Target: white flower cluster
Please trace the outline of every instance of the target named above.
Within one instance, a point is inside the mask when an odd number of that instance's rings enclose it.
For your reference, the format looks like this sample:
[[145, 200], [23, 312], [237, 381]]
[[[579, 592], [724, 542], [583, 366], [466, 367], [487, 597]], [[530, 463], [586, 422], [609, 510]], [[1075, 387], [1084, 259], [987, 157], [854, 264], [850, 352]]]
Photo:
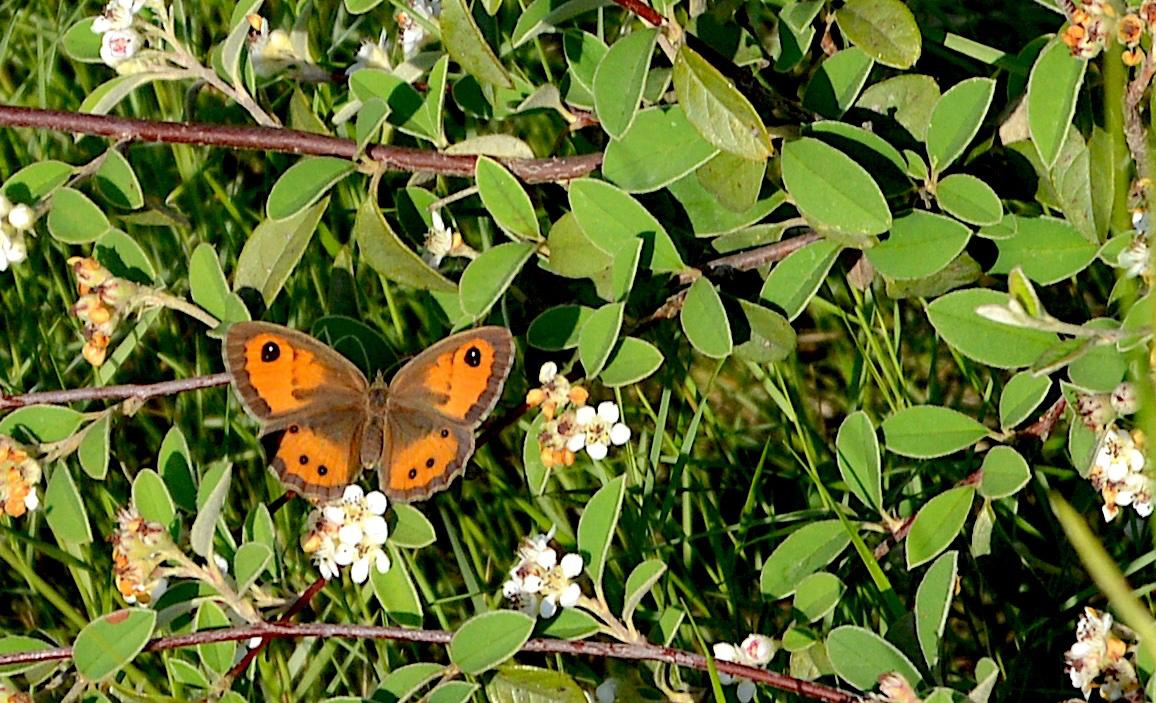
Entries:
[[[713, 651], [716, 659], [754, 667], [764, 667], [772, 658], [775, 652], [774, 642], [764, 635], [750, 634], [738, 645], [723, 642], [714, 644]], [[747, 703], [753, 698], [757, 687], [752, 681], [721, 672], [719, 672], [719, 681], [725, 685], [737, 682], [736, 695], [739, 701]]]
[[367, 580], [371, 564], [381, 573], [388, 571], [392, 563], [382, 548], [388, 538], [388, 526], [383, 516], [388, 504], [385, 495], [377, 491], [366, 494], [360, 486], [350, 485], [345, 490], [342, 498], [315, 508], [309, 516], [307, 529], [301, 540], [302, 550], [312, 555], [324, 579], [332, 579], [338, 576], [342, 567], [352, 566], [350, 573], [353, 581], [359, 584]]
[[428, 38], [428, 34], [423, 26], [411, 16], [415, 14], [427, 20], [437, 18], [440, 14], [440, 0], [410, 0], [410, 5], [412, 12], [401, 12], [394, 17], [401, 31], [399, 39], [405, 60], [410, 59]]
[[599, 404], [597, 408], [587, 405], [588, 392], [580, 386], [572, 386], [564, 376], [559, 373], [555, 362], [548, 362], [541, 367], [539, 375], [540, 387], [531, 390], [527, 395], [527, 403], [532, 407], [540, 405], [547, 420], [538, 438], [542, 461], [548, 467], [573, 464], [575, 454], [584, 449], [592, 459], [601, 460], [607, 456], [609, 447], [623, 445], [631, 438], [631, 429], [620, 421], [620, 410], [614, 402], [606, 401]]
[[552, 528], [548, 533], [535, 535], [524, 540], [518, 551], [519, 562], [510, 571], [510, 579], [503, 584], [503, 595], [520, 610], [530, 615], [551, 618], [557, 613], [559, 607], [572, 608], [579, 602], [582, 595], [579, 585], [571, 580], [581, 574], [584, 567], [583, 557], [574, 553], [566, 554], [559, 560], [557, 552], [548, 544], [555, 532]]
[[1137, 648], [1135, 634], [1127, 627], [1113, 623], [1112, 615], [1088, 607], [1077, 624], [1077, 641], [1065, 654], [1066, 670], [1074, 687], [1081, 689], [1085, 699], [1089, 698], [1091, 691], [1098, 687], [1102, 698], [1108, 701], [1123, 700], [1134, 703], [1146, 700], [1143, 689], [1138, 680], [1134, 664]]
[[109, 0], [100, 16], [94, 20], [91, 27], [93, 32], [102, 35], [100, 55], [105, 64], [114, 68], [125, 61], [135, 56], [143, 45], [143, 40], [140, 34], [132, 28], [135, 15], [146, 5], [146, 0]]
[[1148, 517], [1152, 512], [1152, 480], [1145, 471], [1147, 460], [1143, 450], [1132, 433], [1115, 426], [1111, 426], [1106, 429], [1088, 476], [1094, 488], [1100, 492], [1105, 502], [1102, 509], [1105, 520], [1110, 521], [1116, 517], [1121, 507], [1132, 506], [1141, 517]]
[[4, 196], [0, 194], [0, 272], [6, 271], [10, 265], [22, 262], [26, 258], [27, 250], [25, 239], [25, 233], [33, 228], [35, 220], [35, 211], [26, 204], [13, 204]]

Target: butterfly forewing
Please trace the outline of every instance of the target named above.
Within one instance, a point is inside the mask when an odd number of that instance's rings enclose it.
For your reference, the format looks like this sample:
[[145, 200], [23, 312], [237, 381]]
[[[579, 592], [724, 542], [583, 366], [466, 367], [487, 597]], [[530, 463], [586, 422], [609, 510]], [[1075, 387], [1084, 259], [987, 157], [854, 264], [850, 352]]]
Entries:
[[514, 345], [512, 336], [507, 328], [491, 326], [459, 333], [439, 342], [417, 356], [398, 372], [391, 386], [389, 400], [391, 414], [403, 409], [432, 410], [453, 421], [474, 428], [491, 411], [498, 400], [513, 362]]

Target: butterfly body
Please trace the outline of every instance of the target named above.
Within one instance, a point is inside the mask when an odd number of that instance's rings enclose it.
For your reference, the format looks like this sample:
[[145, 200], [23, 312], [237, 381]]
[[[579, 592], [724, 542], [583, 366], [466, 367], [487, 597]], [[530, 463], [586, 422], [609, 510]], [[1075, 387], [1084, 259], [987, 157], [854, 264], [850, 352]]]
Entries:
[[422, 499], [445, 487], [461, 473], [474, 448], [474, 430], [496, 404], [513, 362], [514, 345], [510, 331], [501, 327], [484, 327], [450, 336], [416, 356], [387, 384], [379, 375], [371, 384], [354, 364], [324, 343], [290, 328], [263, 322], [248, 322], [233, 324], [226, 336], [223, 350], [224, 362], [245, 409], [262, 424], [262, 435], [278, 433], [272, 465], [284, 483], [301, 494], [318, 499], [335, 499], [363, 468], [378, 469], [380, 489], [392, 499], [405, 502]]

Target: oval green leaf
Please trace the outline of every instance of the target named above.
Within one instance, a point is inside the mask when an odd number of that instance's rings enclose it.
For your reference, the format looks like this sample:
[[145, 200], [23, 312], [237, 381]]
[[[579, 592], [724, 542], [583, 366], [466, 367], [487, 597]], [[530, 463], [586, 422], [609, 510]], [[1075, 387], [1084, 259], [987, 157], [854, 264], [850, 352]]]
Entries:
[[580, 518], [577, 533], [578, 548], [585, 561], [585, 570], [597, 588], [601, 582], [611, 541], [614, 535], [621, 512], [625, 491], [625, 475], [620, 475], [607, 483], [595, 493], [587, 503]]
[[674, 65], [673, 82], [678, 101], [690, 122], [707, 141], [720, 149], [751, 160], [766, 160], [773, 152], [769, 134], [760, 117], [746, 97], [722, 73], [684, 43], [679, 49]]
[[234, 292], [249, 287], [258, 292], [267, 306], [271, 305], [302, 256], [328, 204], [328, 199], [324, 199], [314, 205], [289, 218], [280, 220], [268, 219], [261, 222], [250, 235], [238, 257], [233, 283]]
[[932, 302], [927, 309], [929, 319], [940, 336], [949, 344], [967, 357], [998, 368], [1016, 368], [1028, 366], [1058, 341], [1056, 334], [998, 323], [979, 316], [975, 311], [980, 305], [1006, 305], [1009, 299], [1008, 294], [986, 289], [967, 289], [949, 293]]
[[504, 610], [483, 613], [468, 620], [455, 632], [448, 647], [450, 659], [467, 675], [476, 675], [494, 667], [513, 656], [529, 638], [535, 623], [535, 619], [520, 612]]
[[130, 662], [148, 643], [156, 623], [157, 612], [146, 609], [117, 610], [93, 621], [79, 632], [74, 642], [74, 663], [79, 674], [90, 681], [97, 682], [118, 671]]
[[110, 229], [110, 223], [102, 210], [84, 194], [74, 189], [66, 187], [57, 191], [53, 197], [47, 220], [48, 230], [56, 240], [71, 244], [81, 244], [94, 241]]
[[944, 211], [969, 224], [981, 226], [998, 224], [1003, 219], [1003, 209], [998, 195], [988, 184], [976, 177], [969, 174], [951, 174], [940, 180], [935, 193], [937, 201]]
[[470, 13], [470, 9], [464, 0], [445, 0], [442, 4], [442, 10], [439, 20], [442, 42], [447, 52], [463, 69], [481, 82], [490, 84], [499, 88], [513, 88], [513, 82], [485, 39]]
[[541, 238], [540, 231], [534, 208], [529, 196], [516, 177], [500, 164], [493, 159], [483, 156], [476, 160], [475, 176], [481, 199], [486, 209], [500, 227], [517, 238], [536, 240]]
[[997, 499], [1013, 495], [1025, 486], [1031, 477], [1030, 469], [1025, 459], [1012, 447], [998, 446], [991, 449], [984, 458], [982, 466], [982, 476], [978, 490], [981, 496], [990, 499]]
[[882, 424], [887, 450], [903, 456], [925, 459], [944, 456], [970, 446], [988, 434], [988, 429], [970, 417], [952, 409], [940, 406], [924, 405], [906, 408], [891, 415]]
[[943, 634], [952, 598], [955, 592], [958, 563], [958, 552], [952, 551], [942, 555], [928, 570], [917, 589], [915, 604], [915, 620], [916, 632], [923, 655], [928, 667], [935, 668], [939, 658], [939, 643]]
[[845, 590], [843, 582], [832, 573], [821, 571], [809, 575], [800, 582], [796, 589], [792, 604], [795, 610], [803, 616], [805, 622], [814, 622], [822, 618], [834, 608]]
[[1000, 253], [989, 273], [1006, 274], [1018, 265], [1033, 282], [1042, 285], [1049, 285], [1066, 279], [1085, 269], [1095, 258], [1099, 245], [1085, 239], [1078, 230], [1066, 221], [1050, 217], [1030, 217], [1010, 216], [1015, 222], [1016, 232], [1014, 236], [996, 241]]
[[82, 545], [92, 542], [92, 533], [88, 514], [78, 488], [67, 467], [63, 462], [57, 462], [46, 487], [43, 503], [44, 513], [49, 526], [56, 538], [64, 545]]
[[868, 249], [866, 253], [871, 262], [880, 273], [894, 279], [913, 279], [927, 277], [940, 271], [953, 261], [964, 249], [971, 236], [971, 230], [956, 220], [940, 215], [920, 210], [915, 210], [893, 222], [888, 238], [878, 246]]
[[650, 192], [660, 189], [685, 176], [719, 153], [718, 149], [703, 139], [688, 120], [679, 105], [665, 105], [639, 111], [629, 128], [618, 138], [612, 140], [606, 148], [601, 170], [604, 177], [627, 192]]
[[691, 286], [685, 298], [680, 314], [680, 324], [688, 340], [695, 349], [706, 356], [718, 359], [727, 357], [733, 351], [733, 342], [728, 317], [720, 296], [713, 283], [705, 277], [700, 277]]
[[1051, 386], [1051, 379], [1045, 376], [1036, 376], [1028, 372], [1021, 372], [1012, 377], [1004, 387], [999, 399], [999, 412], [1001, 428], [1010, 429], [1027, 419], [1045, 398]]
[[622, 338], [598, 376], [603, 385], [612, 388], [634, 384], [652, 375], [660, 367], [664, 360], [662, 353], [653, 345], [643, 340], [633, 337]]
[[354, 223], [353, 234], [362, 255], [371, 268], [385, 278], [416, 289], [453, 293], [457, 293], [457, 286], [429, 265], [402, 241], [385, 219], [373, 198], [368, 196], [360, 206]]
[[764, 564], [760, 576], [760, 591], [769, 599], [776, 600], [791, 595], [804, 578], [824, 567], [837, 557], [851, 541], [846, 528], [839, 520], [826, 520], [807, 524], [793, 532], [775, 548]]
[[826, 641], [828, 658], [836, 674], [860, 690], [867, 691], [875, 688], [880, 675], [896, 671], [915, 687], [923, 679], [912, 663], [899, 649], [876, 634], [861, 627], [848, 625], [836, 628], [829, 634]]
[[581, 330], [594, 312], [592, 308], [579, 305], [560, 305], [548, 309], [537, 316], [531, 323], [527, 332], [526, 339], [531, 346], [548, 351], [559, 351], [578, 347]]
[[68, 181], [74, 171], [72, 166], [64, 162], [53, 160], [46, 160], [31, 164], [20, 169], [5, 181], [2, 190], [4, 196], [13, 202], [34, 205]]
[[926, 136], [926, 144], [932, 167], [937, 173], [946, 170], [965, 150], [977, 133], [990, 106], [995, 91], [995, 81], [989, 78], [977, 77], [959, 82], [939, 98], [932, 113]]
[[871, 509], [882, 512], [881, 463], [879, 445], [875, 427], [865, 412], [857, 411], [846, 417], [838, 430], [835, 443], [837, 463], [840, 472], [850, 491]]
[[911, 10], [900, 0], [850, 0], [835, 14], [839, 27], [849, 40], [881, 64], [896, 69], [909, 69], [918, 59], [921, 52], [921, 34]]
[[283, 220], [297, 215], [318, 201], [335, 185], [355, 170], [355, 165], [352, 161], [333, 157], [304, 157], [284, 172], [273, 185], [266, 204], [266, 216], [272, 220]]
[[911, 569], [929, 561], [945, 550], [960, 533], [971, 508], [975, 493], [975, 488], [971, 486], [958, 486], [944, 492], [928, 501], [917, 513], [906, 539], [906, 553], [907, 567]]
[[503, 294], [535, 250], [535, 246], [529, 243], [511, 242], [492, 247], [485, 251], [468, 265], [461, 278], [459, 288], [459, 297], [462, 310], [475, 319], [483, 317]]
[[77, 455], [81, 467], [88, 476], [101, 481], [106, 476], [109, 462], [109, 450], [110, 416], [105, 415], [88, 426], [84, 431], [84, 435], [78, 448]]
[[838, 243], [828, 240], [821, 240], [794, 252], [774, 267], [766, 279], [760, 292], [761, 299], [779, 307], [788, 320], [794, 320], [804, 309], [826, 277], [842, 248]]
[[1054, 165], [1062, 150], [1075, 110], [1078, 96], [1088, 60], [1075, 57], [1063, 42], [1055, 40], [1039, 54], [1031, 70], [1027, 88], [1027, 115], [1029, 132], [1045, 167], [1049, 169]]
[[624, 601], [622, 611], [622, 619], [628, 622], [632, 621], [633, 613], [642, 600], [667, 570], [666, 564], [661, 559], [649, 559], [636, 566], [627, 578], [624, 594]]
[[603, 306], [591, 314], [581, 330], [578, 343], [579, 356], [587, 378], [594, 378], [600, 373], [614, 349], [622, 326], [624, 307], [623, 303], [612, 303]]
[[891, 215], [882, 191], [866, 170], [844, 153], [815, 138], [806, 137], [785, 143], [781, 160], [784, 184], [801, 212], [812, 222], [820, 227], [839, 230], [854, 235], [874, 235], [883, 233], [891, 228]]
[[140, 183], [131, 165], [123, 154], [115, 148], [110, 148], [106, 153], [104, 159], [93, 178], [97, 189], [109, 203], [117, 207], [133, 210], [143, 207], [144, 199]]
[[620, 138], [627, 132], [635, 118], [644, 87], [651, 56], [657, 37], [657, 30], [652, 28], [635, 31], [615, 41], [599, 64], [594, 76], [593, 87], [595, 110], [603, 128], [611, 137]]
[[397, 520], [389, 536], [390, 542], [398, 547], [418, 549], [428, 546], [436, 540], [436, 533], [432, 524], [421, 511], [411, 505], [400, 503], [394, 503], [392, 507]]
[[423, 609], [418, 591], [409, 573], [408, 567], [395, 547], [389, 546], [391, 565], [387, 571], [381, 573], [374, 567], [370, 567], [370, 579], [375, 597], [393, 621], [402, 627], [420, 628], [423, 620]]

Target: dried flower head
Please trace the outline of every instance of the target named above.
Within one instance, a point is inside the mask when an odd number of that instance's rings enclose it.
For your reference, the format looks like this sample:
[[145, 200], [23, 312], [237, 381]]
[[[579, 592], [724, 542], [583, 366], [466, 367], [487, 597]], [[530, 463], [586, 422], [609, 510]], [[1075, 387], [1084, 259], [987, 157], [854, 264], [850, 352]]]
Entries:
[[43, 476], [39, 463], [31, 457], [27, 449], [8, 436], [0, 434], [0, 501], [6, 514], [12, 517], [20, 517], [27, 511], [36, 509], [39, 504], [36, 488]]
[[175, 548], [167, 531], [162, 524], [149, 521], [140, 516], [135, 507], [131, 505], [120, 510], [117, 515], [117, 529], [111, 539], [113, 544], [114, 575], [117, 588], [126, 602], [146, 605], [156, 599], [165, 590], [166, 582], [161, 573], [160, 566]]

